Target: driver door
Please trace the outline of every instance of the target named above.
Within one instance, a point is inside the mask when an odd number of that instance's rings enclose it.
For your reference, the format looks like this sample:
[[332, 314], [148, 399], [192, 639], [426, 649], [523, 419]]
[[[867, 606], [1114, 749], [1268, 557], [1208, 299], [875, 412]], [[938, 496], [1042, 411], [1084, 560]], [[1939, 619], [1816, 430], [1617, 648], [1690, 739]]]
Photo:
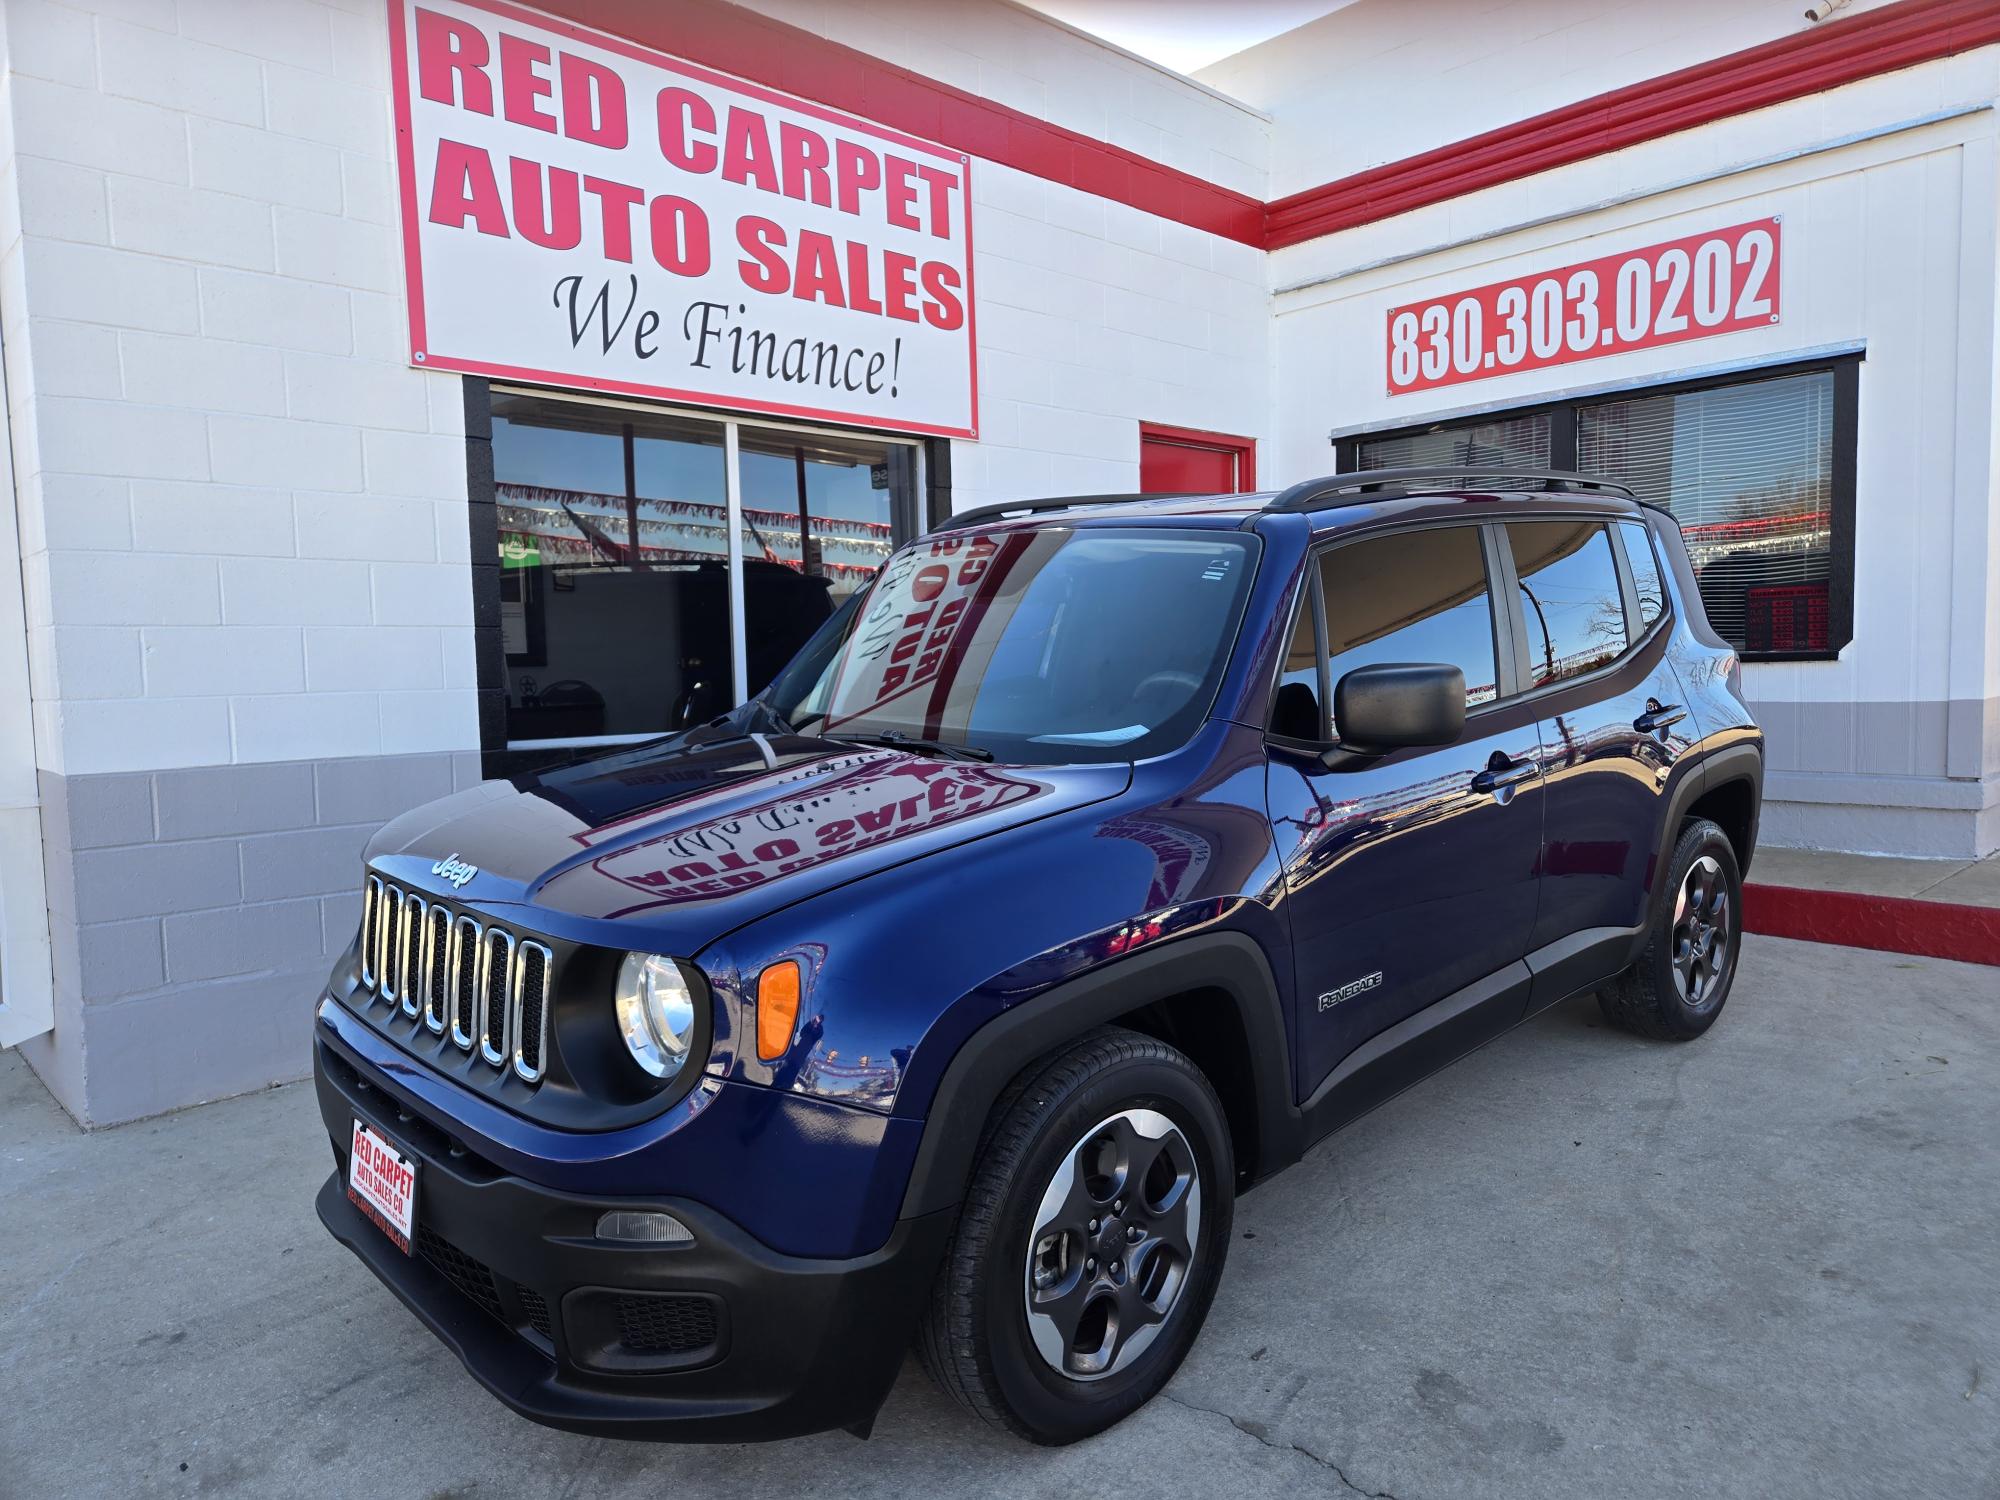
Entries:
[[[1544, 811], [1537, 723], [1532, 707], [1507, 701], [1514, 663], [1495, 646], [1505, 638], [1491, 580], [1500, 575], [1493, 540], [1479, 524], [1452, 524], [1367, 536], [1326, 549], [1312, 570], [1275, 703], [1268, 776], [1271, 814], [1285, 866], [1285, 898], [1293, 938], [1300, 1097], [1309, 1098], [1352, 1059], [1347, 1075], [1413, 1040], [1421, 1059], [1441, 1046], [1463, 1050], [1518, 1019], [1527, 1000], [1524, 956], [1536, 916]], [[1333, 686], [1353, 668], [1384, 663], [1444, 663], [1462, 668], [1468, 716], [1458, 741], [1325, 765], [1319, 752], [1341, 732], [1329, 709]], [[1318, 743], [1300, 737], [1307, 725], [1317, 725]]]

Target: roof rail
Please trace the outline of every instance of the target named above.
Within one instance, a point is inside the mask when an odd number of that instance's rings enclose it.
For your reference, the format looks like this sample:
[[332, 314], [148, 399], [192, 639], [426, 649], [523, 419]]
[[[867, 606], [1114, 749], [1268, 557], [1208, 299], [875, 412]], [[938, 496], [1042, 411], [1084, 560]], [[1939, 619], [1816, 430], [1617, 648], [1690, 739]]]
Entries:
[[1602, 493], [1629, 499], [1637, 498], [1626, 485], [1580, 473], [1499, 466], [1483, 467], [1455, 467], [1445, 466], [1370, 470], [1330, 475], [1302, 481], [1285, 489], [1263, 508], [1270, 513], [1309, 512], [1389, 498], [1457, 488], [1520, 489], [1559, 493]]
[[1135, 493], [1056, 496], [1015, 500], [977, 507], [951, 515], [924, 534], [931, 535], [958, 530], [1014, 516], [1078, 507], [1157, 500], [1188, 498], [1200, 492], [1133, 492]]

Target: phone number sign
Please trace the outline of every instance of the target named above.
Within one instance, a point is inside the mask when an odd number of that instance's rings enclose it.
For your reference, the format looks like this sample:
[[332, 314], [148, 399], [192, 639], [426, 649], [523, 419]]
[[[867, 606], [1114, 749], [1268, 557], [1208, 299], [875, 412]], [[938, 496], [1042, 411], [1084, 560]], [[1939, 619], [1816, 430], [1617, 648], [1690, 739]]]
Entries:
[[1386, 315], [1387, 389], [1392, 396], [1775, 324], [1780, 321], [1780, 219], [1771, 217], [1396, 307]]

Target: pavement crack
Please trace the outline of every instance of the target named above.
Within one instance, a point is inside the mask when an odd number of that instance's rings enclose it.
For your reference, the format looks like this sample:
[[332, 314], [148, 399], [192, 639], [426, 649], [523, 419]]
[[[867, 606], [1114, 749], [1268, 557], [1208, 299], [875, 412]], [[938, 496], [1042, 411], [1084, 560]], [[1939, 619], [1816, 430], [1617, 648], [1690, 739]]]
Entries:
[[1158, 1393], [1160, 1398], [1187, 1410], [1221, 1418], [1241, 1433], [1278, 1452], [1291, 1452], [1301, 1455], [1331, 1473], [1346, 1490], [1367, 1500], [1399, 1500], [1392, 1492], [1365, 1490], [1351, 1480], [1340, 1465], [1296, 1441], [1273, 1439], [1262, 1424], [1239, 1418], [1225, 1411], [1191, 1402], [1164, 1390]]

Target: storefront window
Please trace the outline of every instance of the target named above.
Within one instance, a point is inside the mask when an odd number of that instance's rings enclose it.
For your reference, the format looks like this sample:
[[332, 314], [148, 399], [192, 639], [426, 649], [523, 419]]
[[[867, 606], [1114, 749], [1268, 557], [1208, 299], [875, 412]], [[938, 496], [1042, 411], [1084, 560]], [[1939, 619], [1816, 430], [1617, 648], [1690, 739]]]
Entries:
[[873, 576], [892, 551], [899, 533], [894, 513], [897, 494], [914, 495], [914, 448], [841, 436], [747, 428], [741, 433], [742, 521], [749, 690], [760, 691], [827, 616]]
[[[729, 554], [730, 510], [725, 420], [495, 390], [493, 440], [509, 744], [609, 742], [662, 733], [713, 717], [737, 702]], [[915, 526], [916, 449], [898, 441], [741, 424], [739, 429], [746, 692], [754, 695]]]
[[1453, 466], [1553, 468], [1600, 475], [1628, 485], [1641, 499], [1663, 506], [1680, 521], [1708, 618], [1717, 631], [1753, 660], [1830, 658], [1851, 638], [1853, 465], [1858, 363], [1843, 359], [1827, 367], [1695, 382], [1342, 440], [1339, 459], [1346, 468]]
[[1549, 416], [1540, 413], [1364, 440], [1358, 444], [1358, 469], [1415, 468], [1433, 464], [1448, 467], [1519, 466], [1537, 470], [1551, 467], [1551, 429]]
[[1754, 654], [1827, 650], [1831, 583], [1834, 375], [1828, 370], [1798, 376], [1585, 406], [1577, 412], [1578, 467], [1628, 484], [1640, 498], [1667, 506], [1680, 522], [1710, 621], [1721, 635]]

